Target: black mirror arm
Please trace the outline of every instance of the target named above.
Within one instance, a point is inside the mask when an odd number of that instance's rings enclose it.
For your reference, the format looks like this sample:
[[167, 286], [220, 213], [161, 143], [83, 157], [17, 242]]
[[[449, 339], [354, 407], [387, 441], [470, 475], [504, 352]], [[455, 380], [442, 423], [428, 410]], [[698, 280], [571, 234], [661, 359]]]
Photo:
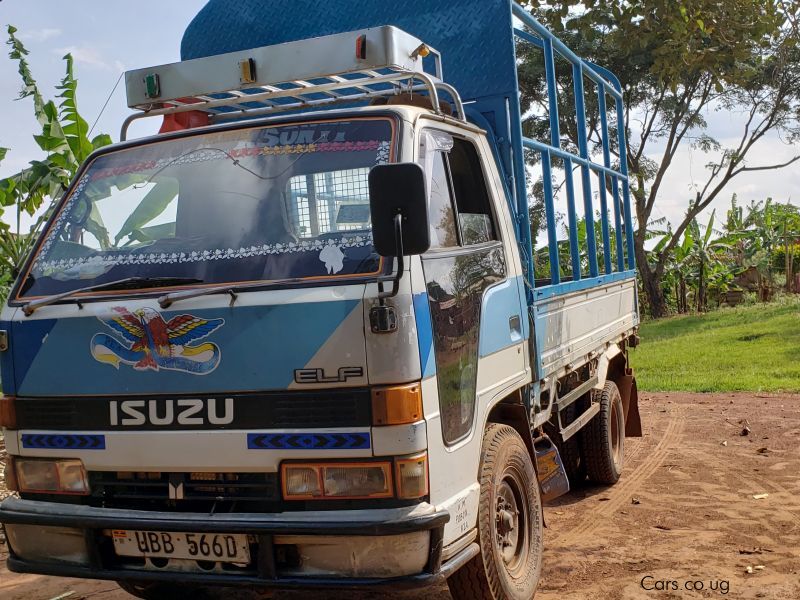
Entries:
[[394, 218], [394, 222], [396, 249], [397, 271], [392, 283], [392, 287], [391, 291], [387, 292], [382, 291], [382, 285], [378, 297], [382, 305], [386, 298], [394, 298], [399, 292], [399, 287], [405, 270], [404, 259], [404, 252], [402, 232], [402, 214], [398, 213]]

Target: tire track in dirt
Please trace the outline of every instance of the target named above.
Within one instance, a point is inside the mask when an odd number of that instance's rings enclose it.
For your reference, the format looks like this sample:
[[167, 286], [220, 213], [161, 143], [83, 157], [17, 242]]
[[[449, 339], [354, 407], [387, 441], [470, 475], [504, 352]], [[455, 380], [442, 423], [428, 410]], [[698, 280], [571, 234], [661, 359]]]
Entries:
[[[756, 484], [764, 488], [768, 488], [773, 492], [784, 494], [788, 497], [793, 497], [794, 493], [776, 481], [772, 481], [760, 475], [756, 475], [748, 471], [737, 470], [737, 476], [739, 476], [744, 484]], [[720, 459], [704, 454], [703, 461], [721, 469], [726, 469], [727, 463]], [[793, 512], [798, 509], [792, 507], [787, 509]], [[800, 513], [797, 517], [800, 518]]]
[[[782, 508], [795, 515], [800, 521], [800, 504], [796, 500], [796, 494], [778, 482], [767, 478], [760, 474], [742, 469], [737, 469], [736, 474], [739, 479], [739, 487], [743, 488], [748, 485], [752, 485], [754, 491], [760, 489], [783, 495], [786, 499], [782, 504]], [[711, 452], [700, 451], [699, 449], [695, 449], [689, 452], [698, 457], [698, 463], [703, 463], [723, 471], [730, 468], [730, 461], [726, 461]]]
[[607, 490], [609, 499], [597, 510], [589, 511], [583, 519], [574, 527], [558, 534], [553, 542], [568, 545], [593, 532], [604, 524], [605, 520], [599, 517], [610, 517], [619, 509], [630, 501], [630, 495], [640, 488], [642, 484], [654, 474], [664, 461], [681, 437], [684, 425], [683, 412], [681, 408], [675, 408], [662, 437], [651, 453], [644, 459], [640, 465], [627, 475], [623, 476], [620, 482]]
[[[638, 457], [644, 447], [648, 445], [643, 438], [626, 438], [625, 442], [626, 446], [626, 451], [627, 453], [625, 457], [626, 462], [631, 462]], [[628, 448], [631, 451], [627, 452]]]

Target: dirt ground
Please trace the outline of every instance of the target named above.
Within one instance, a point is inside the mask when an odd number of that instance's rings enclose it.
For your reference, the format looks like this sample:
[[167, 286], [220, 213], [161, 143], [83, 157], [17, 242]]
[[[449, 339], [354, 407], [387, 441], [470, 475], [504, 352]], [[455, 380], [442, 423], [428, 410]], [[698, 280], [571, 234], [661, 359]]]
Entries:
[[[677, 599], [726, 597], [739, 599], [798, 600], [800, 593], [800, 396], [765, 394], [670, 394], [644, 394], [641, 403], [645, 437], [626, 441], [626, 469], [620, 482], [612, 488], [583, 487], [545, 508], [546, 523], [544, 569], [536, 600], [589, 599]], [[11, 574], [4, 568], [5, 550], [0, 544], [0, 597], [7, 600], [94, 599], [108, 600], [130, 598], [110, 583]], [[403, 596], [415, 600], [446, 600], [451, 597], [444, 586]], [[356, 599], [357, 595], [293, 594], [274, 594], [274, 598]], [[384, 597], [378, 594], [358, 596], [365, 599]], [[239, 593], [223, 597], [239, 598]]]

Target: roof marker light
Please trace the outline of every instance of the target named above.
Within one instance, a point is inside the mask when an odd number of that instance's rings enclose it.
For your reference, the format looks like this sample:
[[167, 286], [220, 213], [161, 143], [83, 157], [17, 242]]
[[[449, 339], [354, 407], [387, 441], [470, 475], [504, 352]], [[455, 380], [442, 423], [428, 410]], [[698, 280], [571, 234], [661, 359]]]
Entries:
[[417, 48], [412, 52], [411, 57], [414, 58], [427, 58], [431, 53], [430, 47], [423, 43]]
[[144, 80], [145, 86], [145, 94], [147, 98], [156, 98], [160, 97], [161, 93], [160, 86], [160, 79], [158, 73], [153, 73], [145, 76]]
[[249, 58], [245, 60], [239, 61], [240, 77], [240, 82], [243, 84], [251, 84], [256, 82], [256, 64], [254, 58]]
[[356, 43], [356, 58], [360, 60], [366, 60], [367, 56], [367, 35], [362, 35], [357, 38]]

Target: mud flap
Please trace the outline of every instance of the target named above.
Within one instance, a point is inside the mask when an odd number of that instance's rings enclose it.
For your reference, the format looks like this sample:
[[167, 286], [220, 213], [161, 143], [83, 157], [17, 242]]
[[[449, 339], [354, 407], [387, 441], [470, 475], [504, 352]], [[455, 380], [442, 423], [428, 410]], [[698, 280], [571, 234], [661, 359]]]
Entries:
[[625, 375], [618, 378], [615, 382], [618, 387], [622, 400], [625, 419], [625, 437], [642, 437], [642, 427], [638, 404], [638, 393], [634, 371], [630, 368], [626, 370]]
[[568, 478], [557, 448], [546, 434], [534, 441], [538, 480], [539, 480], [542, 498], [542, 502], [550, 501], [563, 495], [570, 491], [570, 486]]

